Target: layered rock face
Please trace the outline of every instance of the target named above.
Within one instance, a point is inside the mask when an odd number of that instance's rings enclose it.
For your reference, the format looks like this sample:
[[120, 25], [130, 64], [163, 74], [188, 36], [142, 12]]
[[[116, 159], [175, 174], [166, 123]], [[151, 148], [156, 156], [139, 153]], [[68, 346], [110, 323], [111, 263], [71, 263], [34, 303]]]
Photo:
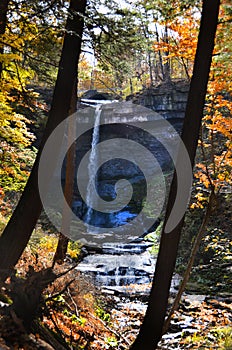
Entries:
[[185, 80], [179, 80], [170, 82], [167, 83], [163, 83], [155, 87], [149, 88], [145, 90], [129, 96], [125, 100], [130, 101], [136, 104], [144, 106], [153, 110], [160, 114], [167, 119], [178, 118], [183, 118], [185, 113], [185, 109], [188, 95], [189, 87], [189, 82]]

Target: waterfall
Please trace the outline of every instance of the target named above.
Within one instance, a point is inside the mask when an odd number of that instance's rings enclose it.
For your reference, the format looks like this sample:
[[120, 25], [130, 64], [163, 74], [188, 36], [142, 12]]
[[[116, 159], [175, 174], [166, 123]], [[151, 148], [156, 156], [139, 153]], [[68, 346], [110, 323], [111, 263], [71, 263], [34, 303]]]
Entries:
[[120, 273], [119, 264], [118, 264], [115, 269], [115, 284], [116, 286], [120, 286], [120, 280], [121, 278]]
[[90, 156], [89, 159], [88, 170], [88, 174], [89, 180], [87, 188], [86, 202], [89, 204], [85, 218], [86, 224], [90, 224], [91, 217], [93, 212], [92, 208], [94, 203], [95, 198], [93, 198], [92, 193], [94, 193], [95, 183], [95, 178], [97, 171], [98, 164], [97, 159], [97, 147], [96, 147], [99, 141], [99, 131], [101, 112], [101, 105], [97, 105], [96, 108], [94, 116], [95, 119], [94, 124], [92, 139]]

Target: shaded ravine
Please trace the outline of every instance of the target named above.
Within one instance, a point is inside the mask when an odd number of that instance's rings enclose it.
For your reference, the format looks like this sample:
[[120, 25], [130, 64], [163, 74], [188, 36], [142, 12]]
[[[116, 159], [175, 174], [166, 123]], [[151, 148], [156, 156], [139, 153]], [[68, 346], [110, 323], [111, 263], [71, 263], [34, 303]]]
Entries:
[[[92, 130], [92, 136], [85, 135], [77, 151], [77, 159], [81, 159], [83, 147], [90, 141], [91, 145], [88, 170], [89, 174], [89, 181], [87, 189], [87, 200], [88, 206], [85, 210], [85, 221], [88, 225], [91, 221], [100, 225], [105, 220], [105, 224], [118, 225], [122, 226], [137, 214], [137, 200], [135, 199], [132, 205], [125, 207], [123, 211], [108, 215], [107, 219], [98, 213], [97, 214], [91, 209], [92, 203], [91, 193], [93, 193], [93, 186], [96, 186], [96, 176], [98, 165], [98, 160], [105, 151], [98, 155], [97, 148], [98, 143], [110, 139], [121, 137], [134, 140], [148, 149], [158, 160], [164, 174], [170, 173], [172, 166], [170, 156], [161, 143], [154, 137], [143, 129], [143, 126], [151, 130], [168, 142], [173, 148], [177, 148], [177, 138], [173, 131], [173, 127], [180, 131], [182, 121], [174, 119], [164, 128], [159, 115], [154, 112], [129, 103], [111, 103], [103, 105], [101, 103], [94, 109], [89, 109], [85, 116], [94, 118], [94, 126]], [[150, 253], [150, 248], [153, 243], [140, 239], [135, 243], [104, 243], [100, 253], [88, 254], [76, 269], [82, 273], [93, 278], [94, 283], [99, 286], [104, 293], [128, 296], [149, 296], [150, 286], [155, 267], [156, 260]], [[129, 178], [134, 184], [138, 183], [142, 190], [137, 186], [136, 199], [145, 194], [143, 192], [144, 185], [141, 181], [142, 173], [130, 163], [116, 159], [112, 165], [102, 166], [98, 178], [98, 192], [101, 198], [106, 198], [110, 202], [113, 198], [115, 190], [115, 181], [121, 178]], [[159, 186], [155, 184], [159, 180], [151, 167], [151, 173], [154, 178], [154, 197]], [[175, 275], [172, 285], [173, 292], [180, 278]], [[81, 206], [83, 211], [83, 204], [79, 204], [78, 196], [73, 205], [77, 208]], [[144, 158], [144, 165], [149, 169], [150, 165]], [[158, 225], [156, 220], [151, 230], [155, 229]], [[106, 124], [101, 125], [100, 120], [107, 120]], [[159, 206], [159, 196], [156, 195], [157, 204]], [[141, 236], [147, 234], [146, 229]], [[138, 127], [133, 126], [136, 121]], [[150, 208], [147, 208], [148, 216]]]

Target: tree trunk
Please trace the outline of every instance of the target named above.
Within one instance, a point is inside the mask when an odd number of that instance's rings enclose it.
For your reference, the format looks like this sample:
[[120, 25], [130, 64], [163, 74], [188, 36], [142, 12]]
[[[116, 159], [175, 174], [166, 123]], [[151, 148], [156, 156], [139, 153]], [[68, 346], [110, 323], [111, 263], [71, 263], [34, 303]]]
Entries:
[[134, 90], [133, 92], [133, 83], [132, 78], [129, 79], [130, 87], [130, 94], [133, 94]]
[[[66, 168], [65, 175], [65, 182], [64, 195], [70, 208], [72, 206], [73, 196], [74, 181], [75, 171], [75, 141], [67, 152]], [[61, 232], [66, 232], [66, 237], [60, 232], [59, 237], [58, 243], [54, 257], [53, 264], [57, 263], [62, 264], [64, 261], [67, 251], [69, 239], [67, 237], [70, 231], [70, 221], [71, 219], [68, 212], [64, 208], [62, 215], [62, 225]], [[77, 104], [77, 79], [75, 79], [74, 87], [73, 88], [72, 99], [70, 108], [69, 115], [75, 113]], [[74, 139], [75, 133], [75, 125], [69, 121], [68, 130], [68, 139]]]
[[[7, 14], [9, 3], [10, 0], [1, 0], [0, 5], [0, 35], [6, 34], [5, 33], [7, 21]], [[1, 56], [4, 52], [4, 45], [2, 44], [0, 44], [0, 54]], [[1, 79], [3, 67], [3, 64], [1, 60], [0, 62], [0, 79]]]
[[195, 259], [197, 253], [201, 243], [208, 223], [211, 215], [215, 209], [214, 205], [215, 201], [215, 195], [212, 191], [209, 197], [209, 202], [207, 206], [203, 221], [198, 232], [194, 242], [188, 263], [183, 279], [179, 287], [178, 292], [173, 303], [170, 311], [169, 312], [167, 319], [166, 319], [164, 324], [163, 333], [165, 333], [168, 331], [173, 313], [177, 310], [180, 302], [181, 297], [185, 289], [188, 282]]
[[148, 60], [149, 70], [150, 82], [150, 86], [153, 86], [154, 85], [153, 76], [153, 69], [151, 56], [151, 52], [148, 48]]
[[[67, 19], [66, 30], [57, 79], [54, 91], [52, 104], [48, 120], [39, 151], [29, 178], [19, 202], [15, 210], [0, 239], [0, 266], [2, 277], [6, 277], [8, 270], [14, 267], [20, 257], [28, 242], [42, 209], [42, 205], [39, 193], [38, 182], [38, 171], [40, 156], [43, 148], [49, 136], [59, 123], [63, 121], [68, 116], [73, 88], [76, 76], [76, 72], [81, 48], [82, 37], [84, 21], [83, 16], [86, 6], [86, 0], [71, 0], [70, 5], [70, 14]], [[58, 150], [54, 150], [54, 167]]]
[[[152, 51], [151, 46], [152, 46], [149, 34], [149, 30], [147, 24], [142, 23], [142, 27], [144, 35], [146, 42], [147, 55], [147, 59], [149, 70], [150, 86], [153, 86], [153, 71], [151, 55]], [[146, 23], [148, 23], [148, 14], [145, 8], [145, 15]]]
[[[167, 82], [171, 82], [170, 65], [170, 59], [168, 57], [170, 52], [166, 51], [164, 53], [165, 58], [165, 62], [163, 66], [164, 77], [164, 81]], [[164, 41], [167, 45], [169, 44], [168, 33], [168, 29], [166, 24], [165, 27]]]
[[[164, 80], [164, 70], [162, 57], [161, 52], [162, 51], [158, 50], [159, 64], [159, 65], [157, 63], [157, 67], [159, 66], [160, 70], [160, 76], [159, 74], [159, 70], [158, 68], [157, 80], [159, 80], [159, 76], [163, 78], [161, 79]], [[157, 25], [155, 25], [156, 31], [156, 40], [158, 44], [160, 41], [158, 29]]]
[[[142, 325], [139, 334], [130, 350], [139, 350], [143, 349], [150, 350], [154, 350], [162, 336], [162, 331], [167, 308], [170, 287], [175, 265], [179, 241], [184, 219], [169, 233], [165, 233], [165, 227], [175, 201], [177, 190], [177, 178], [175, 173], [171, 186], [164, 223], [154, 277], [149, 300], [147, 311]], [[182, 139], [188, 152], [192, 165], [194, 161], [203, 111], [206, 92], [214, 45], [214, 41], [217, 25], [220, 0], [204, 0], [203, 5], [200, 29], [194, 67], [187, 104], [182, 134]], [[177, 168], [181, 161], [181, 155], [178, 156], [177, 163]]]

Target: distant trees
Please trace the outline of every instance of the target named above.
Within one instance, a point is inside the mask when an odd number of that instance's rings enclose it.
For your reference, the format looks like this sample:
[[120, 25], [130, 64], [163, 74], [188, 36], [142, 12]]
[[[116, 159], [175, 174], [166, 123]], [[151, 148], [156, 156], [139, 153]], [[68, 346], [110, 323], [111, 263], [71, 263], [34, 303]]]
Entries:
[[[93, 50], [97, 63], [93, 68], [94, 84], [98, 85], [102, 82], [104, 87], [104, 76], [109, 79], [108, 88], [110, 89], [114, 88], [117, 92], [125, 95], [156, 84], [162, 81], [168, 81], [173, 78], [189, 78], [191, 74], [191, 70], [193, 65], [192, 61], [188, 62], [187, 54], [191, 54], [187, 46], [192, 47], [193, 44], [191, 38], [198, 32], [199, 24], [199, 1], [195, 0], [187, 2], [179, 0], [169, 2], [140, 0], [134, 3], [125, 1], [121, 7], [116, 2], [107, 3], [103, 12], [100, 4], [95, 4], [95, 1], [90, 2], [87, 23], [88, 34], [90, 38], [89, 43], [90, 50]], [[177, 57], [178, 47], [181, 45], [184, 46]], [[107, 83], [105, 87], [107, 90]]]
[[174, 78], [185, 77], [186, 79], [190, 79], [192, 73], [194, 60], [194, 56], [196, 51], [197, 41], [197, 36], [199, 25], [199, 19], [197, 15], [199, 14], [199, 9], [192, 9], [187, 11], [186, 11], [184, 15], [176, 17], [174, 19], [166, 21], [165, 25], [167, 30], [166, 34], [166, 38], [154, 42], [153, 47], [154, 51], [160, 53], [164, 58], [163, 60], [169, 64], [170, 68], [170, 77]]
[[[144, 43], [144, 38], [138, 18], [138, 13], [132, 10], [131, 6], [127, 5], [126, 3], [120, 6], [116, 1], [109, 2], [105, 2], [105, 8], [102, 12], [102, 7], [100, 3], [96, 3], [94, 1], [90, 2], [87, 14], [89, 14], [88, 19], [86, 23], [90, 40], [90, 44], [98, 63], [96, 69], [95, 68], [96, 73], [103, 71], [106, 75], [110, 77], [111, 87], [118, 93], [122, 92], [126, 86], [130, 85], [130, 82], [137, 77], [138, 73], [140, 74], [140, 66], [143, 59]], [[95, 74], [96, 84], [100, 83], [98, 74]]]

